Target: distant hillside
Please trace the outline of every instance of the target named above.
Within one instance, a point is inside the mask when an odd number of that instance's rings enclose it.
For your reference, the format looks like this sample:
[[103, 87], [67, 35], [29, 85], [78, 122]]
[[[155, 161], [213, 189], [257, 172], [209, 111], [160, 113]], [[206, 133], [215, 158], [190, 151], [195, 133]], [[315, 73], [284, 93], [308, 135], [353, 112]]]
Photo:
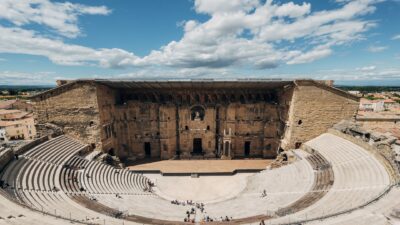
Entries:
[[36, 91], [42, 91], [50, 89], [55, 87], [56, 86], [44, 85], [7, 85], [0, 85], [0, 91], [11, 90], [18, 92]]

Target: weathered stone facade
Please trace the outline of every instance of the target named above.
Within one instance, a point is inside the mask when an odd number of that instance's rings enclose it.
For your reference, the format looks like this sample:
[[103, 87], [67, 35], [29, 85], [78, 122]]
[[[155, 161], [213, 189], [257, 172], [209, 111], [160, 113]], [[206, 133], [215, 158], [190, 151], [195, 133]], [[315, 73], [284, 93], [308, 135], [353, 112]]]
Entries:
[[283, 139], [281, 148], [286, 149], [299, 147], [303, 143], [322, 134], [335, 124], [344, 119], [350, 119], [355, 117], [358, 107], [358, 97], [326, 85], [313, 81], [305, 80], [307, 81], [295, 81], [296, 86], [293, 91], [293, 95], [289, 112], [289, 116], [284, 141]]
[[[237, 157], [275, 157], [279, 148], [292, 148], [298, 142], [304, 142], [326, 131], [329, 127], [342, 119], [350, 118], [355, 112], [358, 99], [332, 87], [313, 81], [266, 81], [254, 82], [244, 81], [214, 82], [192, 82], [188, 81], [168, 82], [147, 81], [137, 82], [133, 81], [80, 80], [73, 82], [61, 82], [59, 87], [34, 97], [37, 119], [39, 123], [49, 122], [63, 127], [65, 132], [97, 148], [123, 158], [138, 157], [136, 158], [150, 157], [169, 159], [179, 155], [182, 159], [199, 156], [209, 158], [223, 156], [228, 158]], [[302, 119], [302, 124], [297, 123]]]
[[99, 117], [99, 111], [98, 107], [96, 86], [92, 83], [89, 82], [85, 83], [78, 82], [76, 83], [72, 83], [65, 87], [55, 89], [33, 98], [34, 110], [36, 123], [39, 124], [52, 123], [63, 128], [64, 132], [69, 135], [95, 147], [101, 148], [102, 144], [98, 130], [101, 127]]

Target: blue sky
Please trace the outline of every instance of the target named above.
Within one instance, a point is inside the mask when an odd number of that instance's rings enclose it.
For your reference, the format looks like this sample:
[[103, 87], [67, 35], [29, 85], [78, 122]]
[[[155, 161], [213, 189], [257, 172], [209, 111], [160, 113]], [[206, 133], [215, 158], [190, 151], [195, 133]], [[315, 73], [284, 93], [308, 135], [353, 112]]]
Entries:
[[172, 1], [158, 0], [129, 1], [123, 0], [78, 0], [68, 1], [34, 0], [0, 0], [0, 84], [54, 84], [56, 79], [99, 78], [128, 79], [195, 79], [208, 78], [223, 79], [246, 78], [273, 78], [294, 79], [298, 78], [333, 79], [339, 84], [400, 85], [400, 27], [399, 0], [310, 0], [292, 1], [252, 0], [176, 0]]

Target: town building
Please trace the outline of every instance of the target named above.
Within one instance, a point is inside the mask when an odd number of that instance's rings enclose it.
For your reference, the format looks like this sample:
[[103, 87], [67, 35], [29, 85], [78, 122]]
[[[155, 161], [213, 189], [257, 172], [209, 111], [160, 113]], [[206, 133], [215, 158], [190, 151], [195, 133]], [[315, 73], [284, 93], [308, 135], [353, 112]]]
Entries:
[[0, 140], [8, 141], [11, 140], [33, 140], [36, 135], [36, 130], [34, 122], [33, 113], [12, 109], [10, 110], [0, 109]]
[[361, 99], [360, 102], [359, 109], [362, 111], [376, 112], [380, 112], [385, 110], [385, 105], [384, 100], [375, 100]]
[[18, 99], [14, 99], [12, 100], [6, 100], [0, 101], [0, 109], [17, 109], [23, 111], [30, 112], [34, 111], [33, 110], [32, 104], [31, 104], [27, 101]]

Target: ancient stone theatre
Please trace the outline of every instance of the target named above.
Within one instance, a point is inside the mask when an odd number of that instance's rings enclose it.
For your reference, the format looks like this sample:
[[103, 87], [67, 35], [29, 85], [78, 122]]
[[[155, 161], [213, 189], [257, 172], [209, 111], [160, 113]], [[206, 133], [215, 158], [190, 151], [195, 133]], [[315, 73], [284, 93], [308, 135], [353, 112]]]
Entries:
[[33, 97], [37, 123], [51, 123], [62, 127], [64, 132], [96, 148], [122, 158], [143, 158], [147, 157], [169, 159], [178, 157], [183, 159], [197, 157], [208, 158], [275, 157], [279, 151], [297, 147], [302, 143], [319, 135], [339, 121], [353, 117], [358, 107], [358, 98], [348, 93], [332, 87], [332, 82], [309, 80], [207, 80], [153, 81], [118, 80], [94, 80], [58, 81], [57, 87]]

